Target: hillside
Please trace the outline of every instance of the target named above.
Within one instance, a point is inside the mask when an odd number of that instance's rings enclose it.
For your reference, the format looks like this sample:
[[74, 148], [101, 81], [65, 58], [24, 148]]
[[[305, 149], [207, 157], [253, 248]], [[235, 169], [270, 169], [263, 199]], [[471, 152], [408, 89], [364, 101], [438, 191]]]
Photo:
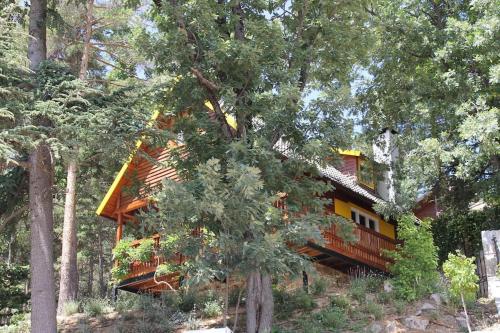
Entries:
[[[396, 299], [390, 289], [390, 284], [377, 276], [354, 278], [338, 273], [334, 275], [321, 275], [310, 285], [310, 294], [305, 294], [301, 289], [289, 290], [282, 288], [275, 288], [275, 298], [276, 304], [274, 333], [305, 332], [309, 333], [344, 332], [371, 332], [375, 333], [418, 332], [464, 332], [464, 317], [459, 308], [443, 294], [435, 293], [424, 299], [409, 303]], [[60, 330], [65, 333], [76, 332], [181, 332], [186, 329], [217, 327], [221, 327], [223, 321], [219, 299], [221, 295], [216, 293], [195, 299], [181, 299], [167, 306], [173, 299], [163, 300], [144, 297], [142, 301], [131, 301], [131, 297], [122, 297], [114, 309], [102, 309], [111, 312], [97, 316], [90, 316], [79, 313], [60, 319]], [[481, 300], [469, 306], [474, 330], [482, 330], [492, 332], [499, 328], [494, 303]], [[232, 329], [236, 311], [234, 305], [237, 289], [230, 296], [229, 325]], [[239, 306], [238, 333], [244, 329], [244, 306]], [[292, 289], [298, 283], [292, 283], [287, 286]], [[194, 307], [189, 311], [190, 306]]]

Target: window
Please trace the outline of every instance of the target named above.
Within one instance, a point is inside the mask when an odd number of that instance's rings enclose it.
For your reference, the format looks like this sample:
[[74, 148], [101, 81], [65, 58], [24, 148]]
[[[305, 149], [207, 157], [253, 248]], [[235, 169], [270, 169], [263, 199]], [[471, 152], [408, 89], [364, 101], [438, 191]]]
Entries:
[[351, 217], [353, 221], [365, 227], [373, 230], [378, 232], [379, 230], [379, 225], [378, 220], [370, 216], [355, 209], [351, 209]]

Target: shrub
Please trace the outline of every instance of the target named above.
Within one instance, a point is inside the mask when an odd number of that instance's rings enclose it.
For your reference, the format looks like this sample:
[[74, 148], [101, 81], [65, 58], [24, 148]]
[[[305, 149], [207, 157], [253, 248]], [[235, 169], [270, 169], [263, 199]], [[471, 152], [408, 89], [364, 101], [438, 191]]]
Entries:
[[63, 312], [64, 316], [69, 316], [79, 312], [79, 302], [77, 301], [69, 301], [65, 303], [63, 307]]
[[179, 305], [179, 309], [184, 312], [187, 313], [193, 310], [198, 302], [198, 299], [195, 293], [190, 291], [185, 291], [185, 292], [181, 294], [180, 299]]
[[299, 309], [307, 311], [310, 311], [316, 307], [313, 297], [301, 289], [290, 293], [285, 290], [278, 288], [274, 288], [273, 293], [275, 305], [277, 312], [277, 316], [281, 319], [285, 318], [291, 314], [295, 310]]
[[383, 304], [390, 304], [393, 300], [393, 293], [387, 292], [384, 291], [377, 294], [377, 301]]
[[304, 318], [300, 321], [300, 323], [299, 324], [303, 333], [324, 333], [324, 329], [321, 323], [317, 321]]
[[11, 318], [10, 324], [7, 326], [0, 327], [0, 332], [3, 333], [29, 333], [31, 332], [30, 321], [30, 314], [28, 313], [18, 313], [14, 315]]
[[216, 317], [222, 315], [222, 308], [219, 301], [215, 300], [209, 300], [203, 304], [202, 312], [205, 317], [211, 318]]
[[86, 299], [83, 303], [83, 310], [85, 314], [91, 317], [99, 316], [100, 315], [111, 312], [111, 307], [107, 299], [95, 298], [88, 298], [90, 299]]
[[404, 300], [400, 299], [395, 299], [393, 303], [397, 314], [401, 315], [404, 314], [408, 303]]
[[422, 221], [417, 226], [417, 219], [412, 215], [404, 215], [398, 222], [398, 236], [404, 242], [403, 245], [398, 245], [396, 251], [386, 251], [385, 254], [394, 260], [394, 264], [389, 266], [390, 271], [394, 274], [393, 284], [395, 293], [399, 297], [409, 301], [417, 299], [426, 295], [434, 290], [439, 279], [437, 268], [437, 249], [434, 244], [431, 229], [431, 225], [429, 220]]
[[330, 299], [330, 305], [333, 307], [337, 307], [341, 309], [347, 310], [349, 308], [350, 304], [349, 299], [346, 297], [342, 295], [337, 295], [339, 296], [335, 296]]
[[316, 314], [316, 319], [320, 321], [323, 326], [328, 329], [333, 329], [337, 330], [345, 327], [347, 322], [347, 317], [345, 311], [340, 308], [336, 307], [332, 307], [330, 308], [324, 309]]
[[[245, 295], [246, 295], [245, 290], [239, 287], [236, 287], [230, 291], [229, 298], [229, 305], [232, 306], [236, 306], [236, 305], [238, 301], [238, 296], [240, 295], [240, 306], [244, 303]], [[241, 296], [240, 293], [240, 291], [241, 292]]]
[[324, 293], [326, 291], [327, 287], [328, 284], [326, 279], [322, 278], [319, 278], [315, 280], [310, 287], [310, 290], [313, 295], [320, 295]]
[[315, 308], [316, 307], [316, 303], [314, 301], [313, 297], [309, 294], [302, 290], [298, 291], [296, 291], [293, 295], [293, 301], [295, 305], [295, 308], [304, 310], [309, 311]]
[[384, 312], [383, 308], [380, 304], [373, 302], [369, 301], [362, 305], [361, 310], [361, 311], [370, 315], [373, 315], [376, 320], [378, 320], [382, 319]]
[[115, 310], [121, 313], [130, 310], [138, 309], [139, 307], [139, 298], [142, 296], [137, 294], [126, 292], [120, 292], [116, 301], [115, 306]]
[[366, 280], [363, 278], [358, 278], [353, 280], [352, 280], [349, 288], [349, 292], [350, 296], [359, 302], [364, 302], [366, 298], [367, 288]]
[[372, 275], [368, 275], [363, 278], [362, 279], [366, 285], [366, 289], [370, 292], [374, 292], [372, 293], [378, 292], [382, 290], [383, 284], [384, 279], [379, 275], [371, 274]]

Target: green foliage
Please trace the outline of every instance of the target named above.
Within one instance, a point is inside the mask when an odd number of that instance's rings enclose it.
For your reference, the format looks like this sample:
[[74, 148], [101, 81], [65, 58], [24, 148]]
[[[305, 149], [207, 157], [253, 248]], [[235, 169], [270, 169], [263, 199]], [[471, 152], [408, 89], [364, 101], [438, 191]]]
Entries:
[[470, 204], [481, 199], [498, 207], [498, 163], [494, 162], [499, 150], [499, 56], [499, 46], [498, 1], [439, 2], [412, 0], [383, 0], [373, 6], [374, 30], [377, 41], [374, 45], [372, 65], [368, 69], [370, 74], [358, 92], [361, 102], [362, 121], [371, 135], [386, 127], [396, 128], [400, 132], [398, 144], [403, 153], [399, 162], [398, 205], [404, 209], [411, 209], [422, 190], [432, 191], [441, 207], [450, 207], [465, 214]]
[[219, 301], [217, 300], [209, 300], [204, 303], [201, 309], [202, 311], [203, 316], [210, 318], [216, 317], [222, 315], [222, 307]]
[[452, 296], [456, 297], [463, 296], [467, 298], [474, 298], [478, 287], [479, 278], [476, 273], [475, 257], [468, 258], [457, 250], [457, 254], [450, 253], [447, 261], [443, 265], [443, 271], [449, 283], [449, 290]]
[[296, 291], [293, 295], [292, 301], [297, 309], [300, 309], [305, 311], [309, 311], [313, 310], [316, 306], [314, 299], [311, 295], [307, 293], [303, 290], [298, 290], [300, 291]]
[[200, 304], [200, 300], [197, 293], [195, 292], [189, 291], [185, 291], [181, 293], [181, 295], [179, 305], [179, 309], [184, 312], [187, 313], [193, 310], [197, 304]]
[[85, 299], [82, 303], [83, 312], [87, 315], [91, 317], [95, 317], [108, 313], [112, 311], [112, 307], [110, 305], [109, 300], [102, 298], [87, 298], [89, 299]]
[[[134, 241], [129, 239], [121, 239], [113, 250], [113, 259], [117, 261], [117, 265], [112, 268], [112, 277], [116, 280], [121, 280], [130, 273], [130, 265], [134, 262], [149, 262], [152, 258], [155, 250], [154, 247], [154, 241], [151, 239], [144, 239], [137, 245], [133, 245]], [[171, 273], [171, 267], [167, 264], [159, 265], [160, 275]]]
[[361, 303], [362, 302], [364, 302], [366, 298], [367, 288], [366, 280], [363, 278], [357, 278], [353, 280], [352, 280], [349, 287], [349, 295], [354, 299]]
[[66, 301], [63, 307], [63, 315], [66, 316], [70, 316], [79, 312], [80, 305], [78, 301]]
[[494, 230], [499, 228], [497, 218], [500, 214], [500, 206], [486, 207], [480, 211], [463, 211], [462, 207], [459, 209], [449, 209], [439, 215], [432, 224], [432, 230], [435, 242], [438, 247], [439, 260], [442, 264], [448, 257], [448, 254], [460, 248], [468, 256], [477, 254], [482, 248], [481, 230]]
[[397, 314], [401, 315], [404, 314], [408, 306], [408, 302], [403, 299], [395, 299], [393, 303], [396, 310]]
[[6, 308], [21, 310], [23, 306], [29, 299], [29, 295], [26, 295], [24, 289], [24, 284], [28, 277], [29, 271], [29, 267], [12, 264], [10, 266], [2, 262], [0, 265], [0, 276], [2, 277], [0, 280], [0, 310]]
[[397, 245], [397, 249], [392, 252], [387, 252], [387, 255], [394, 260], [394, 264], [390, 265], [389, 268], [394, 277], [393, 282], [396, 296], [408, 300], [415, 300], [433, 291], [436, 287], [439, 277], [437, 270], [437, 249], [433, 242], [430, 221], [424, 220], [417, 225], [417, 221], [413, 215], [404, 215], [398, 221], [398, 238], [403, 241], [403, 245]]
[[326, 290], [328, 286], [328, 283], [326, 279], [322, 278], [318, 278], [314, 280], [310, 287], [310, 292], [314, 295], [319, 295], [323, 294]]
[[341, 309], [348, 310], [350, 306], [350, 302], [348, 298], [346, 296], [342, 295], [335, 295], [337, 296], [332, 296], [330, 299], [330, 305], [333, 307], [337, 307]]
[[[229, 294], [229, 305], [232, 306], [236, 306], [238, 301], [238, 296], [240, 296], [240, 307], [243, 303], [244, 304], [245, 297], [246, 295], [245, 290], [240, 287], [236, 287], [231, 290]], [[241, 291], [241, 295], [240, 293]]]
[[377, 320], [378, 320], [382, 319], [384, 312], [383, 306], [375, 302], [371, 301], [367, 301], [358, 308], [358, 312], [366, 314], [371, 315]]
[[347, 325], [347, 320], [348, 318], [345, 312], [345, 310], [337, 307], [333, 307], [324, 309], [319, 312], [315, 315], [315, 319], [319, 321], [323, 326], [329, 330], [339, 330], [345, 328]]
[[301, 289], [295, 291], [289, 292], [284, 289], [278, 288], [273, 288], [273, 295], [274, 301], [276, 305], [277, 316], [280, 318], [286, 318], [290, 315], [296, 310], [303, 310], [308, 312], [314, 309], [316, 305], [312, 296]]
[[152, 259], [154, 251], [154, 240], [152, 239], [145, 239], [141, 241], [139, 245], [130, 250], [130, 256], [133, 262], [134, 261], [144, 262], [148, 262]]
[[31, 327], [30, 314], [20, 313], [21, 314], [16, 314], [12, 316], [11, 320], [9, 325], [5, 326], [0, 326], [0, 333], [30, 333], [31, 331]]
[[393, 301], [394, 295], [392, 292], [387, 292], [383, 291], [376, 294], [377, 301], [383, 304], [389, 304]]

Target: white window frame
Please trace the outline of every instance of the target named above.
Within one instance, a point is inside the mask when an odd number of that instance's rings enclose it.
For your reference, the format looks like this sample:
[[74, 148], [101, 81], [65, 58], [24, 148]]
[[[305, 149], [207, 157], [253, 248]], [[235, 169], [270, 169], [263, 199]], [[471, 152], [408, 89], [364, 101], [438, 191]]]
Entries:
[[[361, 215], [365, 217], [365, 221], [368, 222], [368, 226], [366, 228], [373, 230], [377, 232], [380, 232], [379, 224], [379, 219], [372, 215], [366, 213], [360, 210], [355, 208], [351, 208], [351, 215], [354, 211], [356, 218], [354, 222], [360, 225], [359, 217]], [[369, 220], [370, 220], [374, 221], [375, 225], [375, 229], [373, 229], [369, 228]]]

